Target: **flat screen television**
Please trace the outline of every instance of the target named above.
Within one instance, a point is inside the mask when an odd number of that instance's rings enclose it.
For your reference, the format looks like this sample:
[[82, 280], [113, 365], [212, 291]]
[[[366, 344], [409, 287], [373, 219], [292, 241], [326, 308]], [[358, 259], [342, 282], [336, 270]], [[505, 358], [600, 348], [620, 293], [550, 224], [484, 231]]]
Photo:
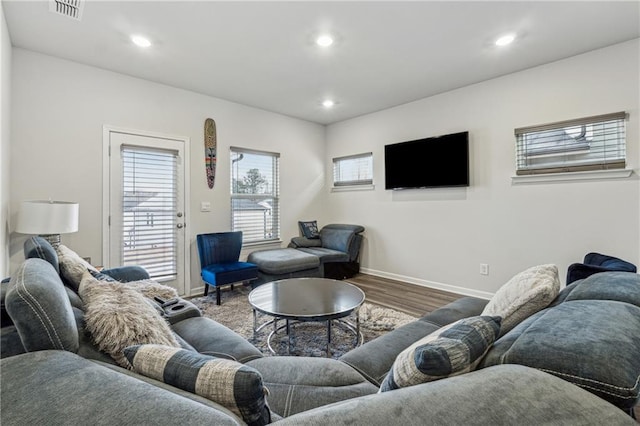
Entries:
[[468, 131], [457, 133], [385, 145], [385, 188], [389, 190], [416, 188], [452, 187], [460, 187], [469, 186], [469, 154]]

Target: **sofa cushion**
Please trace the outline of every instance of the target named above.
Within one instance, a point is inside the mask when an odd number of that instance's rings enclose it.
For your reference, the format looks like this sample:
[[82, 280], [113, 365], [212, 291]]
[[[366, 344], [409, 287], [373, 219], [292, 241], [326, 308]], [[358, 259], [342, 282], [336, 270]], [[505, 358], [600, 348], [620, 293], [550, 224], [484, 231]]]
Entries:
[[449, 377], [472, 371], [480, 361], [497, 337], [500, 329], [500, 317], [477, 316], [460, 320], [439, 329], [425, 338], [419, 340], [399, 354], [387, 376], [380, 387], [380, 391], [383, 392]]
[[298, 224], [303, 236], [309, 239], [320, 239], [320, 234], [318, 230], [317, 221], [299, 221]]
[[249, 425], [265, 425], [271, 421], [270, 411], [267, 405], [265, 395], [268, 391], [264, 387], [260, 373], [252, 368], [231, 360], [217, 358], [182, 349], [157, 345], [136, 345], [124, 349], [124, 353], [136, 372], [198, 395], [205, 397], [222, 405], [241, 417]]
[[252, 263], [256, 264], [261, 272], [277, 275], [309, 269], [317, 268], [320, 262], [318, 257], [292, 248], [282, 248], [284, 249], [260, 250], [250, 253], [247, 260]]
[[483, 310], [482, 315], [497, 316], [502, 316], [501, 335], [505, 334], [523, 320], [533, 314], [548, 306], [559, 293], [560, 284], [557, 265], [548, 264], [531, 267], [513, 277], [498, 290]]
[[13, 320], [24, 347], [28, 351], [36, 351], [48, 349], [59, 349], [74, 352], [78, 352], [79, 338], [75, 319], [70, 301], [60, 277], [50, 263], [38, 258], [30, 258], [21, 264], [12, 277], [6, 296], [5, 302], [7, 311]]
[[247, 364], [259, 371], [262, 375], [265, 384], [269, 389], [269, 404], [273, 412], [285, 417], [314, 408], [340, 401], [376, 393], [378, 388], [370, 383], [361, 375], [349, 366], [334, 359], [314, 357], [281, 356], [283, 357], [265, 357], [251, 361]]
[[[624, 409], [632, 408], [640, 398], [640, 319], [640, 307], [634, 304], [640, 292], [640, 274], [616, 272], [593, 275], [579, 282], [570, 294], [574, 298], [544, 310], [527, 319], [495, 343], [482, 362], [483, 367], [500, 364], [514, 363], [533, 367], [552, 374], [577, 385]], [[605, 300], [608, 292], [614, 300]], [[619, 297], [625, 292], [629, 293], [629, 297]], [[615, 289], [618, 284], [626, 290]], [[592, 297], [591, 301], [578, 297]], [[614, 299], [628, 299], [630, 303]]]
[[176, 347], [180, 346], [168, 324], [142, 294], [125, 283], [100, 281], [96, 280], [87, 270], [80, 284], [79, 294], [85, 304], [85, 317], [86, 329], [91, 335], [92, 340], [99, 349], [107, 353], [122, 367], [131, 368], [123, 353], [125, 347], [137, 344], [152, 343], [161, 344]]

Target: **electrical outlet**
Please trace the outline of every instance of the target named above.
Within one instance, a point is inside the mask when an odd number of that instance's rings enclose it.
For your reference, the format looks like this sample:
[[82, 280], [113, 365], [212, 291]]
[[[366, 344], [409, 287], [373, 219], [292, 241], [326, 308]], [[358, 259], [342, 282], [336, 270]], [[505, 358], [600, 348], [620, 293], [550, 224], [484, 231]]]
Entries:
[[488, 275], [489, 273], [489, 266], [490, 265], [482, 263], [484, 264], [480, 264], [480, 274], [483, 275]]
[[202, 201], [201, 204], [200, 211], [203, 212], [210, 212], [211, 210], [211, 203], [209, 202]]

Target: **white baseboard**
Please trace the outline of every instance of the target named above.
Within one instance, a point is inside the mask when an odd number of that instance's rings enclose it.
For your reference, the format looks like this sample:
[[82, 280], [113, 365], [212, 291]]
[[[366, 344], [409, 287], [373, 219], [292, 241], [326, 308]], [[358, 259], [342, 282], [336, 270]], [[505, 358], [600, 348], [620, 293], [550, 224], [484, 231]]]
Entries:
[[361, 267], [359, 272], [366, 274], [395, 280], [426, 287], [450, 292], [467, 296], [471, 296], [489, 300], [493, 295], [492, 293], [445, 284], [411, 277], [372, 269]]

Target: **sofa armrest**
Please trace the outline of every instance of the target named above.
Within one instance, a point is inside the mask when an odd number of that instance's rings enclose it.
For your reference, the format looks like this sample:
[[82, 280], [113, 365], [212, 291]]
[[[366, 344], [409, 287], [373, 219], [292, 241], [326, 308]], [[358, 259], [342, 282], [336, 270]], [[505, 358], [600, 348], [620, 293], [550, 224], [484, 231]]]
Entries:
[[525, 419], [527, 424], [601, 424], [634, 425], [634, 420], [623, 411], [595, 396], [563, 380], [538, 370], [517, 365], [502, 365], [428, 383], [348, 400], [307, 411], [285, 418], [275, 424], [281, 425], [408, 425], [441, 424], [445, 425], [484, 424], [519, 424]]
[[298, 248], [317, 247], [321, 247], [322, 243], [319, 238], [313, 239], [309, 239], [305, 237], [295, 237], [291, 239], [288, 248]]
[[139, 266], [122, 266], [100, 271], [104, 274], [108, 275], [118, 281], [123, 282], [128, 282], [149, 279], [150, 277], [147, 271], [143, 267]]
[[[238, 425], [245, 424], [241, 419], [220, 405], [196, 395], [117, 367], [88, 360], [69, 352], [47, 350], [18, 355], [1, 360], [2, 394], [0, 411], [3, 425], [40, 424], [86, 424], [97, 425], [142, 424], [193, 424]], [[72, 403], [61, 405], [61, 399]]]
[[464, 318], [479, 315], [487, 304], [486, 300], [473, 297], [462, 297], [424, 316], [420, 319], [404, 325], [365, 344], [346, 353], [339, 359], [357, 370], [375, 385], [380, 386], [394, 362], [398, 354], [418, 340], [430, 334], [443, 326]]

